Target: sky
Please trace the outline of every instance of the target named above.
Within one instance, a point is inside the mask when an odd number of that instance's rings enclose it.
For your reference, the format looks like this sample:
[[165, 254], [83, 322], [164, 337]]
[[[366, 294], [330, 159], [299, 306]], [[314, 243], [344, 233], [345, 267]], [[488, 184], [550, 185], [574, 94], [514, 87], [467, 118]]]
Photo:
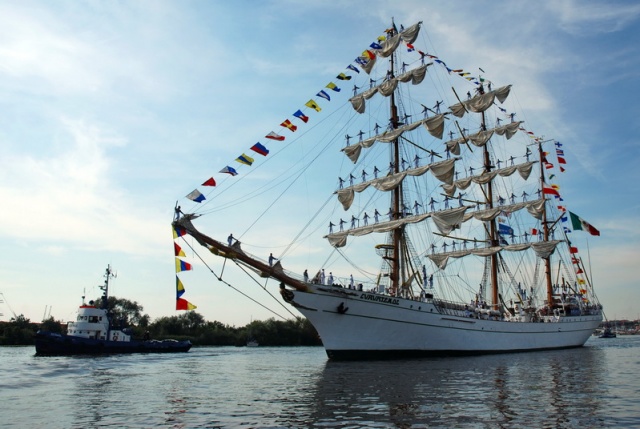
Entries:
[[[83, 295], [94, 300], [107, 263], [118, 273], [110, 293], [140, 303], [152, 318], [182, 314], [175, 310], [175, 268], [170, 224], [176, 200], [184, 204], [184, 196], [251, 146], [307, 100], [300, 99], [332, 79], [394, 20], [407, 26], [421, 20], [428, 39], [450, 63], [489, 68], [491, 74], [518, 87], [518, 99], [532, 127], [563, 143], [571, 175], [565, 181], [563, 196], [571, 201], [570, 208], [601, 230], [601, 236], [587, 239], [596, 292], [609, 319], [638, 319], [640, 314], [640, 293], [635, 276], [640, 255], [640, 149], [638, 124], [640, 84], [640, 5], [632, 1], [396, 1], [194, 1], [137, 1], [133, 2], [0, 0], [0, 213], [0, 322], [20, 313], [35, 322], [49, 314], [58, 320], [72, 320]], [[182, 273], [187, 298], [206, 319], [238, 326], [275, 315], [212, 277], [190, 249], [186, 249], [194, 272]], [[259, 239], [271, 239], [271, 249], [282, 249], [299, 230], [284, 219], [246, 238], [255, 250], [267, 254], [270, 246], [258, 247]], [[217, 233], [222, 240], [233, 228], [234, 220], [261, 208], [241, 200], [236, 213], [221, 220]], [[297, 160], [285, 159], [265, 164], [254, 176], [256, 183]], [[306, 196], [286, 204], [310, 210], [316, 184], [309, 180]], [[272, 299], [267, 306], [286, 318], [292, 315]], [[250, 286], [232, 277], [228, 282], [243, 291]], [[265, 297], [246, 289], [257, 300]], [[309, 250], [304, 257], [311, 261], [314, 252]]]

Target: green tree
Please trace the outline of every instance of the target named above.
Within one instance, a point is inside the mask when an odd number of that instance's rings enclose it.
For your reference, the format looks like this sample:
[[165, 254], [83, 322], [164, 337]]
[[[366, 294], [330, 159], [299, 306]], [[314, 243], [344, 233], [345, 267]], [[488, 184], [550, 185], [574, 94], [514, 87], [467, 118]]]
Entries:
[[26, 345], [34, 343], [34, 335], [37, 329], [37, 325], [30, 322], [31, 321], [22, 314], [15, 317], [11, 318], [9, 322], [2, 324], [0, 336], [0, 344], [7, 345]]
[[22, 314], [19, 315], [11, 318], [9, 322], [13, 324], [13, 326], [20, 328], [26, 328], [30, 326], [30, 319], [27, 318]]
[[[111, 317], [112, 324], [115, 326], [129, 327], [127, 326], [148, 326], [150, 318], [149, 316], [143, 313], [143, 306], [134, 301], [123, 298], [118, 298], [114, 296], [109, 296], [107, 304], [107, 309]], [[97, 306], [101, 306], [102, 300], [101, 298], [95, 301]]]
[[40, 328], [42, 331], [46, 331], [56, 333], [62, 333], [63, 330], [61, 322], [54, 319], [52, 315], [49, 318], [45, 320], [40, 324]]
[[183, 335], [183, 327], [181, 322], [178, 316], [165, 316], [157, 319], [150, 325], [151, 331], [154, 337], [158, 336], [161, 337]]
[[194, 311], [189, 311], [179, 316], [184, 330], [191, 331], [196, 331], [200, 329], [206, 325], [206, 321], [202, 315]]

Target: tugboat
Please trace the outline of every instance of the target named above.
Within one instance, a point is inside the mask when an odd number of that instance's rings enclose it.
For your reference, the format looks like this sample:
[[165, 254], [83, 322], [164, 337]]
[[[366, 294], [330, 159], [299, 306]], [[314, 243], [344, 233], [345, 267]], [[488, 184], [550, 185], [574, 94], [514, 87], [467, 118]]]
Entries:
[[164, 340], [151, 340], [146, 333], [142, 341], [132, 339], [132, 332], [130, 328], [114, 329], [111, 325], [110, 315], [107, 309], [109, 281], [114, 275], [109, 264], [104, 275], [105, 279], [104, 285], [99, 287], [104, 291], [100, 308], [92, 300], [88, 305], [83, 301], [79, 308], [76, 321], [68, 323], [66, 334], [62, 334], [39, 330], [36, 334], [35, 339], [36, 355], [53, 356], [61, 355], [143, 353], [159, 353], [188, 352], [192, 345], [190, 341]]

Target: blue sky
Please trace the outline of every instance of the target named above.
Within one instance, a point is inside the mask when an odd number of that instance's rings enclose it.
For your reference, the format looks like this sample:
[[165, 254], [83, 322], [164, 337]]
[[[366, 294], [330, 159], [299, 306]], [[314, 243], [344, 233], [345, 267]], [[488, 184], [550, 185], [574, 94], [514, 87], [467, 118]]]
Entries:
[[[111, 293], [138, 301], [153, 318], [175, 314], [175, 283], [170, 225], [174, 203], [238, 156], [280, 123], [339, 72], [389, 25], [390, 17], [406, 25], [423, 20], [423, 32], [442, 58], [466, 68], [484, 67], [489, 75], [514, 84], [526, 123], [539, 133], [563, 142], [569, 170], [563, 178], [563, 194], [569, 207], [601, 230], [602, 236], [587, 240], [596, 290], [609, 318], [638, 318], [640, 311], [636, 269], [640, 256], [640, 145], [638, 141], [640, 5], [629, 1], [458, 1], [449, 3], [418, 0], [398, 2], [364, 1], [339, 2], [307, 1], [180, 1], [92, 2], [0, 1], [0, 199], [4, 204], [0, 216], [0, 289], [6, 300], [0, 307], [6, 321], [13, 311], [39, 321], [48, 305], [55, 319], [71, 320], [83, 294], [95, 298], [107, 262], [119, 272]], [[273, 316], [208, 275], [205, 268], [193, 259], [196, 269], [183, 277], [187, 297], [208, 320], [238, 325]], [[273, 238], [273, 249], [286, 244], [299, 231], [285, 220], [258, 234]], [[257, 184], [303, 158], [271, 160], [252, 176]], [[317, 190], [311, 180], [298, 203], [310, 212], [309, 200], [326, 198], [328, 190]], [[238, 205], [237, 217], [260, 209], [247, 200]], [[220, 236], [235, 232], [227, 218]]]

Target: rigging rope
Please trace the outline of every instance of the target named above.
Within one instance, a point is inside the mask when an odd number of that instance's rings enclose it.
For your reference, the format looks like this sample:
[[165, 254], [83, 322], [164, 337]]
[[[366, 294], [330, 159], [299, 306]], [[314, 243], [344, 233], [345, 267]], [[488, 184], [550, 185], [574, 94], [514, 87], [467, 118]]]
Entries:
[[[201, 261], [205, 266], [218, 280], [255, 303], [284, 320], [287, 319], [274, 311], [238, 289], [232, 285], [228, 282], [222, 279], [221, 274], [219, 277], [201, 256], [200, 256], [193, 246], [182, 237], [183, 242], [187, 244], [187, 245]], [[225, 265], [226, 263], [226, 257], [225, 259]], [[269, 295], [273, 297], [269, 292]]]
[[[243, 266], [236, 261], [234, 261], [239, 268], [246, 273], [248, 277], [249, 277], [264, 290], [268, 294], [281, 306], [294, 317], [298, 317], [293, 313], [281, 302], [269, 292], [266, 288], [266, 283], [265, 281], [265, 286], [260, 285], [260, 284]], [[285, 320], [287, 320], [281, 316], [278, 316]]]

